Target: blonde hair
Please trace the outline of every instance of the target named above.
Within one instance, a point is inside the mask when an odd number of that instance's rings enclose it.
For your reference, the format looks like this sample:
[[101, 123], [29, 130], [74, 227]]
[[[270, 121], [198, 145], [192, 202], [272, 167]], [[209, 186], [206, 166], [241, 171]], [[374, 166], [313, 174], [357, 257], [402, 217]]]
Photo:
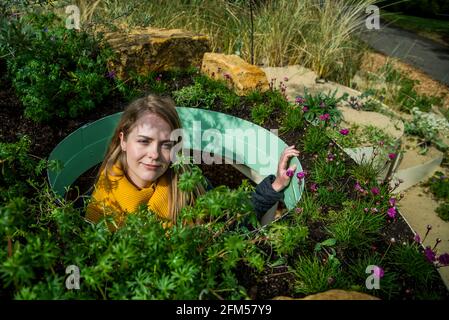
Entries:
[[[172, 130], [181, 128], [181, 122], [178, 114], [176, 110], [174, 101], [169, 97], [165, 97], [154, 95], [148, 95], [134, 101], [128, 105], [122, 115], [113, 135], [106, 154], [99, 171], [97, 181], [105, 170], [105, 181], [109, 188], [112, 184], [108, 176], [118, 176], [113, 170], [113, 165], [118, 164], [125, 177], [128, 170], [125, 152], [122, 151], [120, 143], [120, 134], [122, 131], [125, 139], [135, 126], [137, 121], [143, 116], [149, 113], [154, 114], [165, 120], [170, 126]], [[176, 221], [183, 207], [189, 205], [193, 205], [196, 198], [200, 195], [205, 193], [205, 187], [200, 184], [196, 186], [192, 192], [187, 193], [179, 190], [178, 185], [179, 175], [185, 172], [191, 171], [190, 167], [186, 165], [181, 165], [176, 173], [173, 168], [169, 167], [165, 173], [170, 181], [169, 208], [169, 218], [172, 222]]]

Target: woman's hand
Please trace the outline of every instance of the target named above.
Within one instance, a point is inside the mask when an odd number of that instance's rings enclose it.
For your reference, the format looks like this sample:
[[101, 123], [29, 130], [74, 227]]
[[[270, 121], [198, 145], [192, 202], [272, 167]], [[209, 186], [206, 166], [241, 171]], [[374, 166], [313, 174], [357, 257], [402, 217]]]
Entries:
[[276, 179], [272, 184], [273, 189], [278, 192], [282, 191], [283, 189], [287, 187], [297, 167], [296, 163], [290, 167], [288, 167], [289, 159], [294, 156], [299, 156], [300, 152], [296, 150], [294, 144], [284, 149], [283, 153], [281, 155], [278, 166], [277, 171]]

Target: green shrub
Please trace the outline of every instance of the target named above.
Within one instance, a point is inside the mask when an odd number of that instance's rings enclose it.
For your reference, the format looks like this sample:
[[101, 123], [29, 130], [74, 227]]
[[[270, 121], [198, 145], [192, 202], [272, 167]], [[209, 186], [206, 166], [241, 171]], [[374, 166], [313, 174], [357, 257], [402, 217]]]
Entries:
[[252, 121], [257, 124], [261, 126], [265, 123], [265, 122], [270, 116], [273, 110], [269, 106], [262, 104], [258, 104], [251, 109], [251, 113]]
[[430, 190], [437, 199], [445, 200], [449, 199], [449, 177], [445, 176], [443, 172], [439, 171], [437, 171], [432, 178], [431, 178], [427, 181], [426, 185], [430, 187]]
[[324, 149], [326, 149], [331, 141], [327, 136], [328, 135], [323, 134], [323, 129], [313, 126], [308, 126], [303, 142], [304, 146], [303, 148], [304, 152], [311, 153], [311, 154], [320, 152]]
[[435, 211], [441, 219], [448, 222], [449, 220], [449, 202], [445, 202], [441, 204], [440, 204]]
[[332, 238], [336, 239], [339, 246], [343, 248], [360, 249], [366, 248], [368, 246], [377, 238], [379, 232], [385, 223], [385, 216], [380, 213], [373, 214], [370, 212], [365, 212], [363, 204], [355, 202], [349, 201], [344, 204], [344, 209], [338, 212], [330, 211], [329, 216], [329, 223], [326, 228]]
[[25, 108], [25, 116], [37, 122], [48, 121], [54, 118], [76, 117], [92, 109], [106, 97], [111, 91], [111, 80], [107, 77], [113, 78], [113, 74], [108, 74], [107, 61], [112, 54], [109, 49], [100, 48], [96, 39], [86, 33], [68, 29], [63, 26], [63, 22], [54, 15], [39, 15], [35, 14], [25, 16], [21, 18], [32, 29], [27, 36], [26, 41], [30, 44], [25, 48], [18, 48], [13, 58], [8, 60], [8, 72], [17, 93]]

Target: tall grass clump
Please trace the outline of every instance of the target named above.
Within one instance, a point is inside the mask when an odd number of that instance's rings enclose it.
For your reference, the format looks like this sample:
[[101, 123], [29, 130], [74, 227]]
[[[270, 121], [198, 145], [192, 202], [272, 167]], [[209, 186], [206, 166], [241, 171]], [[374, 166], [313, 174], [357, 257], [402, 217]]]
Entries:
[[[124, 23], [131, 27], [138, 26], [148, 26], [162, 28], [180, 28], [209, 36], [212, 51], [238, 55], [249, 63], [254, 56], [254, 64], [269, 66], [279, 66], [301, 64], [314, 70], [319, 77], [348, 83], [357, 69], [364, 50], [362, 44], [357, 39], [357, 35], [365, 26], [367, 6], [374, 4], [377, 0], [336, 0], [322, 2], [311, 0], [277, 0], [253, 1], [253, 20], [251, 24], [250, 1], [206, 0], [194, 0], [190, 1], [172, 0], [168, 6], [165, 0], [155, 0], [143, 3], [137, 0], [122, 1], [114, 0], [100, 0], [94, 1], [78, 0], [74, 3], [83, 9], [81, 24], [101, 23], [115, 25]], [[63, 5], [70, 1], [64, 0]]]

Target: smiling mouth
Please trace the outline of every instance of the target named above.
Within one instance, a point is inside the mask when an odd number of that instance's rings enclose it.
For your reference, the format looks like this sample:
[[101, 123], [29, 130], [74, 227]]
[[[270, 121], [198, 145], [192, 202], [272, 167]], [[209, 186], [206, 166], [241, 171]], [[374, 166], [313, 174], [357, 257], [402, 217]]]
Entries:
[[150, 170], [156, 170], [162, 166], [160, 165], [150, 165], [142, 163], [142, 165], [146, 168]]

